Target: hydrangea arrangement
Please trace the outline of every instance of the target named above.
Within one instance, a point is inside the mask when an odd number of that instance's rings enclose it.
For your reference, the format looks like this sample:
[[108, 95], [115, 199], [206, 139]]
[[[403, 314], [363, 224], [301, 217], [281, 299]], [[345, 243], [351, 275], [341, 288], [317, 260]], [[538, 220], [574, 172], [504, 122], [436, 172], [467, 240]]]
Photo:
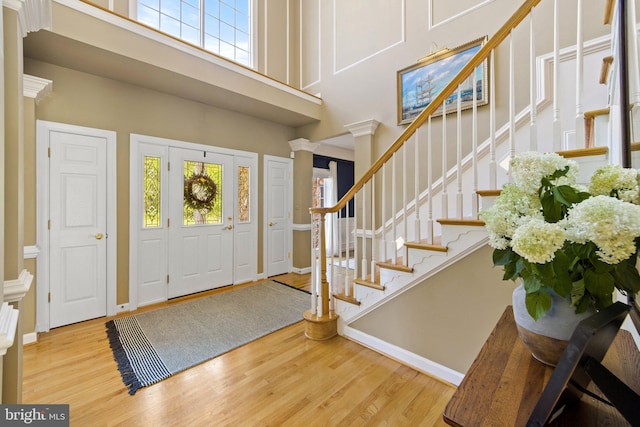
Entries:
[[514, 157], [509, 165], [513, 183], [506, 184], [492, 207], [479, 213], [489, 232], [489, 244], [494, 248], [493, 257], [494, 265], [503, 266], [505, 280], [521, 279], [526, 291], [526, 307], [530, 315], [537, 320], [552, 307], [551, 291], [570, 300], [577, 313], [583, 312], [590, 307], [600, 310], [612, 304], [615, 289], [626, 295], [640, 293], [640, 277], [636, 265], [640, 241], [640, 175], [637, 170], [609, 164], [597, 170], [593, 175], [588, 189], [577, 184], [578, 164], [553, 153], [526, 152]]

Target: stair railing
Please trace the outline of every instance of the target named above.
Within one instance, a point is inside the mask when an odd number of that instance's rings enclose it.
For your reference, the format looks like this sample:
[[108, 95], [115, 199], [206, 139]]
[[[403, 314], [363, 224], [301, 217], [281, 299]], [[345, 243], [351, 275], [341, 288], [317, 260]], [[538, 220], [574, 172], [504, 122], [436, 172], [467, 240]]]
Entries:
[[[319, 317], [329, 316], [333, 309], [333, 295], [358, 303], [351, 284], [357, 278], [375, 283], [379, 273], [376, 267], [380, 261], [406, 266], [408, 256], [404, 243], [412, 241], [436, 245], [439, 225], [434, 219], [434, 210], [440, 212], [440, 218], [477, 218], [479, 204], [477, 192], [481, 185], [496, 190], [505, 180], [505, 173], [498, 170], [498, 155], [507, 160], [518, 151], [529, 150], [548, 151], [573, 148], [562, 142], [558, 95], [559, 56], [561, 52], [559, 40], [559, 0], [554, 0], [553, 18], [540, 23], [552, 22], [550, 31], [554, 31], [553, 56], [553, 131], [549, 146], [540, 145], [537, 124], [538, 89], [540, 85], [539, 64], [534, 35], [537, 21], [536, 7], [542, 0], [526, 0], [507, 21], [482, 47], [356, 183], [333, 207], [311, 209], [313, 228], [318, 233], [312, 253], [312, 312]], [[473, 84], [473, 101], [470, 115], [462, 115], [461, 85], [486, 61], [489, 69], [489, 128], [484, 142], [479, 144], [477, 85]], [[529, 106], [516, 116], [516, 65], [513, 35], [520, 28], [530, 36], [528, 69], [530, 80]], [[508, 54], [508, 81], [500, 86], [508, 92], [508, 108], [506, 121], [501, 128], [495, 128], [498, 115], [496, 95], [496, 53], [500, 47], [500, 55]], [[577, 0], [577, 33], [576, 56], [577, 60], [576, 87], [580, 91], [583, 83], [582, 0]], [[328, 220], [339, 230], [337, 235], [346, 237], [338, 249], [331, 243], [328, 254], [324, 226]], [[576, 134], [584, 133], [582, 93], [577, 93], [576, 101]], [[529, 141], [525, 144], [515, 139], [516, 131], [528, 122], [530, 128]], [[455, 160], [449, 157], [449, 142], [455, 138]], [[453, 96], [456, 101], [455, 111], [447, 111], [447, 101]], [[447, 133], [455, 115], [455, 131], [452, 138]], [[497, 152], [499, 142], [508, 141], [506, 151]], [[343, 225], [352, 215], [356, 218], [353, 225]], [[470, 147], [464, 143], [464, 136], [471, 140]], [[348, 265], [352, 256], [355, 260], [354, 265]], [[332, 269], [327, 279], [327, 265]], [[413, 162], [407, 160], [408, 156], [414, 156]]]

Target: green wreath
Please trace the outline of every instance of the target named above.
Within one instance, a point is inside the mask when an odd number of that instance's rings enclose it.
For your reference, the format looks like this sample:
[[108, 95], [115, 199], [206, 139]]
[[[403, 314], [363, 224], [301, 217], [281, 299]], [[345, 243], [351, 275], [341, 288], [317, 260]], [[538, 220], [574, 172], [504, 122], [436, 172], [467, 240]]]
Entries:
[[201, 173], [199, 174], [195, 174], [184, 181], [184, 200], [185, 204], [195, 210], [199, 211], [212, 209], [217, 195], [217, 187], [214, 181], [207, 175]]

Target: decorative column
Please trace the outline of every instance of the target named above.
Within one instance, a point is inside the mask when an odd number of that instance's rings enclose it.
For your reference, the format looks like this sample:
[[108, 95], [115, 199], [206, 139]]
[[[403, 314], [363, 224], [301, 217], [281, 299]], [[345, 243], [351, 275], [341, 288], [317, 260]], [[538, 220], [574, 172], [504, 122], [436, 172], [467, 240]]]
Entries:
[[346, 125], [345, 126], [351, 133], [354, 138], [354, 152], [355, 156], [354, 169], [355, 181], [357, 182], [371, 166], [376, 159], [374, 157], [374, 135], [380, 122], [373, 119], [367, 120]]
[[292, 263], [294, 271], [303, 272], [310, 271], [311, 261], [310, 253], [311, 241], [311, 219], [309, 210], [312, 206], [313, 153], [319, 145], [303, 138], [288, 141], [292, 151], [293, 163], [293, 201], [294, 205], [293, 218], [293, 246], [292, 250], [293, 258]]
[[[14, 329], [15, 336], [4, 357], [2, 369], [2, 403], [21, 403], [22, 385], [22, 299], [29, 290], [33, 277], [24, 267], [24, 136], [25, 130], [23, 66], [23, 39], [29, 32], [51, 27], [51, 0], [3, 0], [2, 22], [4, 83], [3, 81], [4, 135], [4, 152], [3, 167], [4, 171], [3, 220], [4, 229], [3, 252], [3, 300], [5, 304], [9, 303], [9, 318], [17, 317]], [[35, 110], [30, 117], [35, 125]]]

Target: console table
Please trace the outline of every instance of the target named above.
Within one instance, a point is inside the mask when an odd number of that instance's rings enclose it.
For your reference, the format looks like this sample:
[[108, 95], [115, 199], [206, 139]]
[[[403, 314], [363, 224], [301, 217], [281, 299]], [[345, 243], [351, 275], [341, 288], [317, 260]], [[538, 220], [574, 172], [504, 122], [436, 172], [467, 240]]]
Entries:
[[[513, 316], [512, 307], [508, 306], [445, 409], [443, 416], [445, 422], [454, 426], [525, 426], [551, 374], [554, 369], [535, 360], [519, 338]], [[627, 422], [616, 409], [598, 401], [591, 397], [584, 395], [579, 403], [569, 407], [551, 424], [555, 426], [629, 426]], [[630, 333], [620, 329], [603, 362], [604, 365], [636, 392], [640, 392], [640, 354]], [[588, 389], [596, 394], [602, 395], [592, 383]]]

